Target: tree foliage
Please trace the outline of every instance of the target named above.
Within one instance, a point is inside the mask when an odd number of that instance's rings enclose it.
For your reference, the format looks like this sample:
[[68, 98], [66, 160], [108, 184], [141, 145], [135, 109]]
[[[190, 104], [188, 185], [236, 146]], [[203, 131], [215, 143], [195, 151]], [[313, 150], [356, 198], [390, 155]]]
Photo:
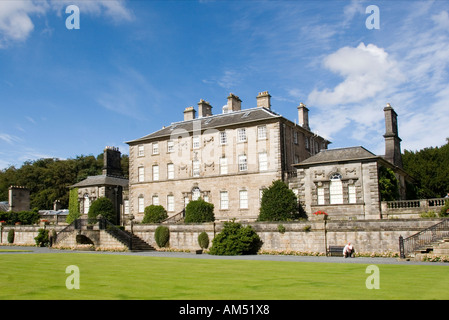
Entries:
[[383, 166], [379, 166], [379, 189], [381, 201], [394, 201], [399, 199], [399, 183], [392, 169]]
[[100, 215], [104, 218], [110, 222], [114, 224], [116, 223], [116, 218], [114, 208], [112, 201], [108, 198], [104, 197], [101, 197], [92, 202], [91, 206], [89, 208], [88, 214], [88, 218], [90, 222], [96, 222], [98, 215]]
[[[8, 201], [8, 188], [12, 185], [17, 185], [24, 186], [30, 189], [30, 196], [31, 208], [46, 209], [52, 209], [55, 200], [59, 200], [63, 208], [67, 208], [69, 204], [69, 186], [83, 180], [89, 176], [101, 175], [103, 166], [103, 153], [96, 157], [92, 156], [78, 156], [73, 159], [62, 160], [50, 158], [24, 162], [22, 166], [18, 168], [11, 166], [0, 171], [0, 201]], [[121, 163], [124, 176], [128, 178], [128, 167], [129, 159], [127, 155], [122, 154]]]
[[211, 248], [209, 253], [213, 255], [235, 255], [256, 254], [262, 245], [260, 238], [252, 227], [250, 226], [243, 227], [242, 224], [233, 221], [225, 222], [223, 230], [213, 239]]
[[419, 198], [435, 198], [444, 197], [449, 191], [449, 137], [444, 146], [425, 148], [418, 151], [413, 151], [405, 150], [402, 156], [404, 170], [415, 179], [416, 197]]
[[195, 223], [212, 222], [215, 220], [214, 213], [214, 205], [203, 200], [203, 199], [199, 198], [198, 200], [190, 201], [186, 207], [185, 212], [185, 223]]
[[258, 221], [286, 221], [298, 219], [303, 211], [293, 191], [281, 180], [277, 180], [272, 183], [273, 184], [263, 191], [259, 216]]
[[142, 223], [159, 223], [163, 221], [164, 219], [168, 218], [167, 212], [162, 205], [150, 205], [145, 208], [144, 213], [144, 217], [142, 221]]
[[81, 216], [79, 209], [78, 194], [78, 188], [74, 188], [69, 191], [69, 213], [66, 219], [66, 222], [70, 224]]

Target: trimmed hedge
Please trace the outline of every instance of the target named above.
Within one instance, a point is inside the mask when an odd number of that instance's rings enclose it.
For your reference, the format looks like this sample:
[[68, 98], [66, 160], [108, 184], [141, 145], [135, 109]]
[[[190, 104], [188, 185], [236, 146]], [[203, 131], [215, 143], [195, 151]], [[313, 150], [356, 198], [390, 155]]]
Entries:
[[213, 255], [233, 255], [256, 254], [263, 244], [260, 238], [251, 226], [243, 227], [240, 223], [232, 222], [224, 222], [224, 229], [213, 239], [211, 248], [209, 253]]
[[187, 223], [195, 223], [212, 222], [215, 220], [214, 213], [214, 205], [205, 201], [200, 198], [200, 199], [189, 202], [185, 209], [185, 217], [184, 221]]
[[159, 223], [163, 221], [164, 219], [168, 218], [168, 216], [167, 212], [162, 205], [150, 205], [145, 208], [144, 213], [144, 217], [142, 221], [142, 223]]
[[165, 247], [168, 245], [170, 236], [169, 228], [165, 226], [160, 226], [156, 228], [154, 236], [157, 244], [160, 248]]

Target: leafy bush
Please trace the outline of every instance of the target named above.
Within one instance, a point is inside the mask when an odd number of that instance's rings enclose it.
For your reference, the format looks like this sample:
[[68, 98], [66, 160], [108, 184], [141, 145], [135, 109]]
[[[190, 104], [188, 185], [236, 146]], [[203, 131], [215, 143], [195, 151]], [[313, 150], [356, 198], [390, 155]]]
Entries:
[[159, 205], [151, 205], [146, 207], [144, 213], [144, 217], [142, 221], [142, 223], [159, 223], [168, 217], [167, 213], [163, 206]]
[[4, 221], [8, 225], [13, 225], [17, 222], [19, 222], [24, 225], [31, 225], [36, 223], [39, 221], [40, 217], [37, 209], [35, 209], [30, 211], [10, 212], [0, 212], [0, 221]]
[[88, 217], [89, 223], [94, 223], [97, 221], [97, 217], [98, 215], [102, 215], [105, 219], [114, 224], [116, 223], [116, 219], [115, 212], [113, 204], [111, 200], [105, 197], [101, 197], [92, 202], [88, 212]]
[[281, 180], [277, 180], [272, 183], [272, 185], [263, 191], [260, 210], [258, 220], [261, 221], [288, 221], [300, 218], [303, 212], [302, 208], [298, 202], [297, 198], [293, 191]]
[[155, 240], [157, 244], [160, 248], [165, 247], [166, 247], [169, 241], [170, 235], [169, 228], [165, 226], [160, 226], [156, 228], [154, 236], [155, 236]]
[[185, 223], [193, 223], [212, 222], [215, 220], [214, 213], [214, 205], [205, 201], [200, 198], [200, 199], [189, 202], [185, 210]]
[[14, 243], [15, 233], [14, 229], [10, 229], [8, 232], [7, 239], [8, 243]]
[[78, 194], [78, 188], [71, 188], [69, 192], [69, 214], [67, 215], [66, 222], [70, 224], [81, 216], [79, 209]]
[[449, 216], [449, 200], [447, 200], [446, 199], [445, 204], [441, 209], [439, 214], [441, 217], [445, 217]]
[[207, 249], [209, 245], [209, 238], [207, 233], [205, 232], [203, 232], [199, 234], [198, 238], [198, 242], [199, 246], [203, 249]]
[[48, 246], [49, 244], [49, 231], [46, 229], [42, 229], [42, 228], [38, 230], [38, 235], [34, 238], [37, 246], [41, 247]]
[[256, 254], [262, 244], [260, 238], [251, 226], [244, 227], [239, 223], [233, 222], [225, 222], [223, 230], [213, 239], [212, 246], [209, 253], [215, 255], [233, 255]]

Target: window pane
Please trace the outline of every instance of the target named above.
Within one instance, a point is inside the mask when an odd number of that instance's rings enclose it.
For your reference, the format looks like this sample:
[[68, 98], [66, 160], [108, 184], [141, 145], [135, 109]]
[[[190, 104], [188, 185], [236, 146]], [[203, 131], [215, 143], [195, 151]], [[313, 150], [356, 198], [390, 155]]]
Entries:
[[201, 194], [200, 189], [196, 187], [196, 189], [195, 187], [192, 191], [192, 201], [198, 200], [200, 198]]
[[247, 160], [246, 155], [240, 155], [239, 158], [239, 171], [247, 171]]
[[268, 168], [267, 157], [267, 153], [259, 153], [259, 170], [262, 171], [266, 171]]
[[194, 149], [196, 149], [200, 147], [200, 140], [199, 136], [194, 136], [192, 141], [193, 141], [192, 145]]
[[222, 145], [227, 144], [227, 135], [225, 131], [221, 131], [223, 132], [220, 132], [220, 144]]
[[143, 182], [144, 180], [144, 167], [139, 167], [138, 170], [138, 180], [139, 182]]
[[167, 167], [167, 178], [170, 179], [174, 179], [174, 164], [168, 164]]
[[238, 140], [239, 142], [243, 142], [246, 141], [246, 129], [244, 128], [240, 129], [238, 129]]
[[258, 139], [266, 139], [267, 135], [266, 134], [266, 126], [259, 126], [258, 129]]
[[199, 177], [200, 175], [200, 162], [198, 160], [194, 160], [193, 163], [193, 177]]
[[248, 194], [246, 190], [242, 190], [239, 192], [240, 200], [240, 208], [243, 209], [247, 209], [248, 207]]
[[336, 174], [331, 177], [330, 188], [330, 204], [343, 204], [343, 190], [342, 186], [341, 177], [339, 174]]
[[170, 152], [174, 152], [174, 142], [173, 140], [169, 140], [167, 143], [167, 152], [172, 153]]
[[159, 205], [159, 197], [157, 196], [153, 196], [152, 199], [152, 204], [155, 205]]
[[158, 154], [159, 152], [158, 145], [157, 141], [156, 143], [153, 143], [153, 147], [152, 152], [154, 154]]
[[153, 171], [153, 180], [155, 181], [159, 180], [159, 166], [157, 165], [155, 165], [152, 167]]
[[139, 157], [144, 156], [144, 147], [143, 145], [139, 145], [138, 148], [138, 155]]
[[322, 187], [318, 187], [317, 190], [318, 201], [318, 205], [323, 205], [325, 204], [324, 195], [324, 188]]
[[138, 211], [139, 213], [143, 213], [144, 211], [144, 199], [143, 197], [139, 197], [138, 200]]
[[356, 189], [355, 185], [349, 185], [348, 187], [349, 203], [355, 203], [357, 202], [356, 197]]
[[220, 209], [228, 209], [228, 192], [226, 191], [221, 191], [220, 194]]
[[169, 195], [168, 197], [167, 195], [167, 211], [171, 212], [174, 211], [174, 197], [173, 195]]
[[220, 158], [220, 174], [226, 174], [228, 173], [227, 166], [227, 158]]

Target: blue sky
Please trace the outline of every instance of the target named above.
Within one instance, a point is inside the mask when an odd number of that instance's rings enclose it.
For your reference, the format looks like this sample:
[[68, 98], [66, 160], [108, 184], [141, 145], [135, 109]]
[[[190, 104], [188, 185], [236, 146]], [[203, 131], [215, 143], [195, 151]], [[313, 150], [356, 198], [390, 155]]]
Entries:
[[[272, 96], [272, 109], [293, 121], [297, 119], [297, 107], [301, 101], [308, 106], [311, 130], [333, 141], [331, 148], [361, 145], [377, 154], [383, 154], [384, 106], [389, 102], [399, 115], [399, 131], [403, 149], [416, 150], [426, 147], [443, 145], [449, 135], [449, 1], [330, 1], [211, 1], [75, 0], [18, 1], [0, 0], [0, 170], [10, 165], [20, 166], [24, 161], [47, 157], [66, 159], [81, 155], [100, 154], [105, 146], [118, 146], [123, 153], [128, 153], [128, 147], [124, 142], [141, 137], [183, 118], [183, 110], [203, 99], [211, 103], [214, 113], [220, 113], [229, 93], [237, 94], [242, 100], [242, 108], [255, 107], [258, 92], [269, 91]], [[65, 11], [68, 5], [78, 5], [80, 16], [80, 29], [66, 29], [66, 19], [71, 15]], [[379, 9], [379, 29], [367, 29], [366, 22], [373, 12], [366, 13], [366, 8], [374, 3]]]

